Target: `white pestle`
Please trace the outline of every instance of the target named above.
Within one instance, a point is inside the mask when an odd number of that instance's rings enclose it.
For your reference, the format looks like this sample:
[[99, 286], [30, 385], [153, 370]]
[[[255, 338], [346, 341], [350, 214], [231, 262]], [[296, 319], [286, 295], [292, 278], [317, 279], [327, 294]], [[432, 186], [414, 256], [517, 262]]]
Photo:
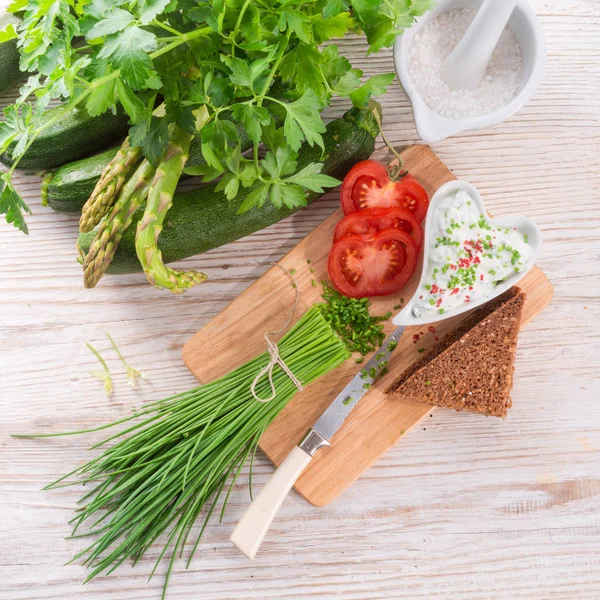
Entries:
[[477, 14], [462, 39], [444, 62], [442, 69], [442, 76], [449, 87], [454, 90], [463, 89], [474, 89], [481, 83], [492, 55], [515, 7], [517, 0], [484, 0]]

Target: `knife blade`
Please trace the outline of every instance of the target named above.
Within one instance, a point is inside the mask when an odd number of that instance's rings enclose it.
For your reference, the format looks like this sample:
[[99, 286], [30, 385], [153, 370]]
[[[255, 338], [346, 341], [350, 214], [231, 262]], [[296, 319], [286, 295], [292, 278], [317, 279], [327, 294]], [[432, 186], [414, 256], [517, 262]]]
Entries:
[[295, 482], [309, 464], [313, 457], [320, 449], [331, 445], [331, 440], [352, 411], [369, 390], [386, 365], [388, 360], [395, 349], [404, 330], [404, 326], [399, 326], [387, 339], [381, 347], [335, 398], [314, 425], [307, 433], [298, 445], [294, 447], [253, 501], [235, 528], [230, 539], [250, 560], [254, 558], [274, 518]]
[[360, 371], [352, 379], [331, 403], [315, 424], [312, 429], [322, 436], [325, 440], [330, 441], [334, 435], [344, 422], [349, 414], [368, 391], [381, 372], [382, 366], [386, 364], [398, 343], [405, 326], [400, 326], [390, 335], [381, 347]]

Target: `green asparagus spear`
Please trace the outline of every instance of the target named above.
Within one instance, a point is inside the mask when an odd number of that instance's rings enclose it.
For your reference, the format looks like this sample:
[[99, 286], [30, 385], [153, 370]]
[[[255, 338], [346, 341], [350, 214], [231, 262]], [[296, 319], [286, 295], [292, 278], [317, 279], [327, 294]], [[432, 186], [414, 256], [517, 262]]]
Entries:
[[154, 179], [148, 193], [148, 198], [144, 215], [138, 224], [135, 246], [138, 258], [149, 282], [156, 287], [169, 289], [172, 293], [181, 293], [206, 279], [206, 275], [195, 271], [183, 272], [174, 270], [166, 266], [163, 261], [161, 252], [158, 248], [158, 239], [163, 227], [165, 217], [173, 202], [173, 195], [188, 158], [191, 135], [174, 125], [172, 136], [154, 176]]
[[86, 232], [91, 231], [107, 213], [117, 198], [123, 186], [142, 158], [141, 147], [131, 147], [127, 138], [115, 156], [107, 165], [89, 198], [83, 208], [80, 220], [80, 232]]
[[98, 230], [83, 264], [84, 270], [84, 284], [86, 288], [94, 288], [111, 263], [123, 233], [131, 223], [133, 215], [138, 208], [142, 205], [147, 196], [149, 188], [155, 169], [148, 161], [144, 160], [122, 189], [117, 200], [109, 214], [101, 221]]

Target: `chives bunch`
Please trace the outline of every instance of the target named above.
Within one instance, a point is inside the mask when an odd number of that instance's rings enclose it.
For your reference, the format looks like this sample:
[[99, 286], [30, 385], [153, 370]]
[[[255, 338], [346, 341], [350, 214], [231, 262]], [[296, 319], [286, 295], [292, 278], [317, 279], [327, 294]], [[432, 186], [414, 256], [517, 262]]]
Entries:
[[[278, 365], [272, 373], [277, 395], [271, 402], [261, 403], [251, 395], [250, 387], [256, 376], [269, 361], [269, 355], [265, 353], [213, 382], [155, 403], [126, 419], [90, 431], [132, 422], [128, 427], [93, 447], [118, 440], [100, 456], [48, 486], [53, 488], [80, 483], [94, 484], [94, 489], [85, 495], [74, 519], [75, 528], [71, 537], [95, 536], [93, 543], [72, 560], [81, 559], [91, 570], [87, 581], [104, 571], [110, 573], [129, 558], [136, 563], [164, 532], [168, 532], [168, 538], [150, 576], [154, 573], [162, 558], [171, 550], [163, 598], [176, 555], [181, 556], [193, 526], [203, 509], [207, 509], [203, 527], [197, 536], [189, 557], [188, 566], [219, 499], [228, 485], [221, 512], [222, 517], [234, 483], [249, 455], [253, 456], [261, 434], [297, 392], [296, 387]], [[305, 385], [328, 373], [349, 357], [348, 348], [324, 319], [321, 304], [309, 310], [278, 343], [280, 355], [293, 374]], [[255, 389], [260, 398], [269, 395], [269, 379], [264, 376]], [[85, 534], [76, 532], [84, 524], [90, 528]], [[77, 476], [77, 481], [67, 481], [72, 476]]]

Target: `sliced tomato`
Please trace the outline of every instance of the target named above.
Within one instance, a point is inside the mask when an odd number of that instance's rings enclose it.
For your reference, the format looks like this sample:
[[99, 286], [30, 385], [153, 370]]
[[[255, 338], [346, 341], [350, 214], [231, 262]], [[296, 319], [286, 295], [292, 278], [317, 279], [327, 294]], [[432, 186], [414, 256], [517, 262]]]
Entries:
[[423, 237], [423, 231], [421, 226], [409, 210], [398, 208], [371, 208], [352, 213], [341, 220], [336, 227], [334, 234], [334, 243], [346, 235], [365, 235], [372, 238], [377, 232], [388, 229], [396, 229], [409, 233], [414, 240], [418, 250], [422, 249]]
[[403, 208], [412, 212], [418, 222], [422, 222], [426, 215], [429, 201], [426, 191], [412, 176], [408, 175], [397, 182], [391, 180], [385, 166], [375, 161], [368, 160], [357, 163], [347, 174], [342, 184], [340, 193], [343, 211], [346, 215], [369, 208]]
[[329, 255], [328, 268], [329, 277], [338, 291], [346, 296], [356, 298], [390, 295], [396, 293], [406, 284], [413, 274], [417, 265], [418, 250], [413, 238], [405, 232], [397, 229], [389, 229], [377, 233], [371, 237], [356, 235], [347, 235], [339, 239], [334, 245]]

